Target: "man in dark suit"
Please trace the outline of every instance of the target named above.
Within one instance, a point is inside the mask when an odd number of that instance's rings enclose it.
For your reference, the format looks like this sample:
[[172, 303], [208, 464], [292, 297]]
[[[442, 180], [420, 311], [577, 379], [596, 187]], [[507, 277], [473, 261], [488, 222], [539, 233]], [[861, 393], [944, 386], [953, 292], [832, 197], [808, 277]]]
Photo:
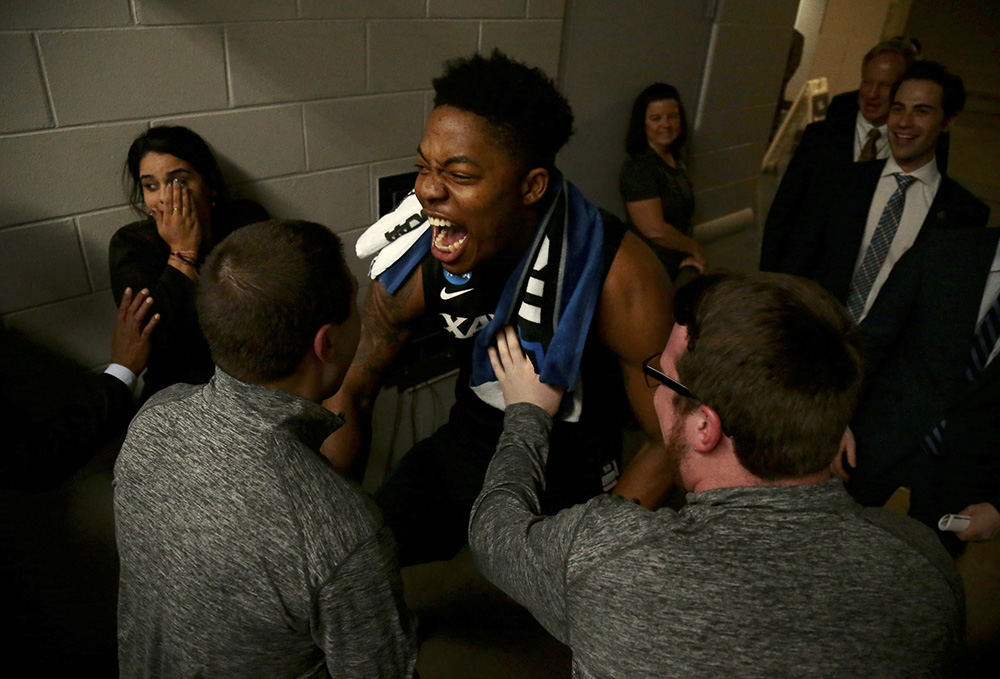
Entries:
[[810, 188], [825, 171], [835, 168], [849, 166], [858, 161], [887, 158], [889, 154], [886, 125], [891, 100], [890, 95], [892, 87], [917, 56], [917, 48], [908, 39], [896, 38], [878, 44], [866, 53], [862, 62], [860, 90], [838, 95], [832, 101], [825, 119], [811, 124], [807, 127], [783, 177], [770, 208], [764, 228], [760, 265], [761, 270], [772, 270], [779, 265], [789, 239], [801, 214]]
[[[814, 278], [845, 304], [856, 320], [863, 318], [895, 263], [923, 230], [984, 227], [990, 212], [987, 207], [956, 182], [941, 174], [934, 160], [937, 141], [964, 106], [965, 93], [961, 80], [936, 62], [920, 61], [914, 63], [893, 90], [887, 129], [892, 154], [886, 161], [857, 164], [825, 174], [824, 180], [811, 191], [804, 212], [776, 270]], [[895, 223], [885, 223], [890, 212]]]
[[852, 472], [848, 489], [864, 505], [882, 505], [899, 486], [910, 488], [910, 514], [934, 528], [942, 514], [955, 513], [971, 516], [969, 528], [957, 533], [938, 533], [945, 545], [957, 553], [965, 541], [988, 539], [1000, 532], [1000, 361], [996, 356], [996, 335], [980, 340], [979, 363], [971, 363], [974, 337], [984, 338], [989, 334], [982, 326], [1000, 323], [996, 318], [985, 320], [1000, 291], [1000, 229], [975, 229], [927, 230], [897, 264], [862, 326], [865, 338], [867, 375], [863, 395], [852, 426], [857, 444], [857, 468]]
[[111, 363], [102, 374], [96, 375], [13, 331], [0, 330], [0, 410], [6, 443], [0, 462], [0, 486], [37, 491], [54, 487], [64, 481], [106, 445], [116, 448], [136, 408], [132, 391], [138, 376], [145, 367], [150, 353], [152, 332], [159, 322], [159, 313], [146, 320], [153, 303], [147, 289], [134, 294], [127, 288], [119, 306], [112, 336]]

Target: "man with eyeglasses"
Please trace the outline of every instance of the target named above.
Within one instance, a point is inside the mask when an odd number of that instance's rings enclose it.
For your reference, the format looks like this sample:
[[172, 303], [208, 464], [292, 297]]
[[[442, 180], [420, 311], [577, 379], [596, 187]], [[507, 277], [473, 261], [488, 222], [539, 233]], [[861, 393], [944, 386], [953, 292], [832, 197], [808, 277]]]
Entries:
[[605, 495], [546, 517], [539, 510], [552, 414], [560, 407], [561, 391], [540, 382], [510, 328], [500, 333], [490, 356], [506, 401], [505, 428], [470, 520], [470, 546], [483, 573], [531, 612], [552, 634], [572, 648], [574, 676], [938, 676], [947, 671], [961, 643], [963, 610], [960, 585], [947, 553], [928, 529], [909, 518], [857, 505], [827, 469], [855, 406], [861, 375], [859, 332], [842, 307], [815, 283], [784, 275], [752, 273], [703, 275], [677, 292], [674, 328], [664, 352], [645, 365], [667, 451], [688, 493], [685, 508], [650, 511], [619, 496]]

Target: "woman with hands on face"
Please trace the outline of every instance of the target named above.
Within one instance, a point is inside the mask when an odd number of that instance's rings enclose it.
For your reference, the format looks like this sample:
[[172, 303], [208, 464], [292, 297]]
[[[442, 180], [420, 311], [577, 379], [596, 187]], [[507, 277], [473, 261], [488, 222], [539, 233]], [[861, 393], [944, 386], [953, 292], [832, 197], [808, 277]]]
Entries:
[[533, 364], [523, 352], [515, 328], [507, 326], [496, 335], [496, 346], [488, 349], [490, 361], [501, 387], [506, 406], [523, 402], [534, 404], [553, 417], [559, 409], [565, 388], [546, 384], [541, 382]]
[[215, 159], [207, 143], [193, 131], [179, 126], [152, 127], [136, 138], [129, 149], [124, 171], [130, 204], [146, 218], [121, 227], [112, 238], [109, 250], [109, 267], [115, 303], [120, 303], [126, 288], [147, 289], [155, 300], [154, 311], [160, 314], [160, 326], [153, 338], [153, 347], [144, 381], [143, 398], [175, 382], [206, 383], [214, 370], [208, 348], [201, 334], [194, 306], [194, 292], [199, 266], [213, 246], [237, 228], [269, 218], [267, 214], [256, 202], [230, 200]]

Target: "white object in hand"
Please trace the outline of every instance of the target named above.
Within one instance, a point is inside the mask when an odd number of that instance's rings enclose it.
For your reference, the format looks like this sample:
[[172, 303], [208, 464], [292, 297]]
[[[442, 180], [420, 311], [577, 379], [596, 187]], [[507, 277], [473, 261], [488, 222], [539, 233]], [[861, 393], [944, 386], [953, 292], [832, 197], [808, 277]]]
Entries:
[[968, 515], [952, 514], [944, 514], [939, 520], [938, 525], [939, 531], [960, 532], [965, 530], [968, 526], [971, 519]]

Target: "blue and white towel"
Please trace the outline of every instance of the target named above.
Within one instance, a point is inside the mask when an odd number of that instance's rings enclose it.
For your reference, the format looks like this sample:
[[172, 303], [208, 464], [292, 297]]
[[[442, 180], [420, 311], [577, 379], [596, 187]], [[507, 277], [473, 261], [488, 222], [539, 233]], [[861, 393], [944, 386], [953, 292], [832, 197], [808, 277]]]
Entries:
[[[475, 335], [470, 386], [482, 400], [500, 409], [505, 406], [486, 349], [493, 344], [496, 333], [506, 325], [516, 325], [523, 349], [532, 359], [543, 382], [567, 388], [569, 398], [565, 399], [559, 418], [574, 421], [578, 419], [582, 394], [580, 367], [584, 347], [603, 284], [604, 262], [604, 224], [599, 210], [558, 173], [553, 173], [551, 190], [555, 192], [537, 228], [531, 245], [506, 282], [491, 321]], [[393, 211], [371, 226], [358, 241], [356, 249], [359, 258], [378, 252], [370, 268], [370, 278], [379, 280], [392, 295], [399, 288], [413, 269], [429, 253], [431, 231], [415, 195], [411, 194]]]

